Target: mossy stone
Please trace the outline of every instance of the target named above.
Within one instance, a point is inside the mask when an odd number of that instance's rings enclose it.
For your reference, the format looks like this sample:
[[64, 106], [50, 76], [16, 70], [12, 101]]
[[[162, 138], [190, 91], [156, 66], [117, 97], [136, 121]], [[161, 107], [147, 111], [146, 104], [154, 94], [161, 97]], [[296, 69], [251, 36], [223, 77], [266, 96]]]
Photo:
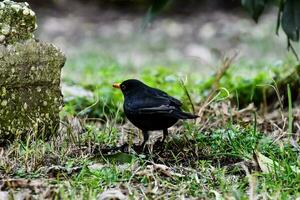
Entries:
[[56, 132], [59, 125], [59, 112], [62, 107], [63, 100], [60, 88], [61, 70], [65, 62], [65, 57], [61, 51], [53, 45], [36, 41], [33, 33], [36, 28], [36, 16], [27, 3], [17, 3], [9, 0], [0, 1], [0, 144], [6, 143], [13, 138], [21, 138], [33, 133], [37, 136], [48, 136]]
[[62, 52], [52, 45], [44, 43], [37, 42], [33, 40], [28, 40], [16, 43], [8, 46], [0, 45], [0, 126], [0, 144], [16, 136], [23, 135], [29, 132], [33, 132], [46, 136], [55, 132], [59, 124], [59, 112], [63, 103], [60, 86], [61, 69], [65, 62], [65, 57]]
[[29, 5], [25, 2], [19, 3], [8, 0], [3, 0], [5, 1], [0, 2], [0, 44], [13, 44], [16, 42], [29, 39], [34, 38], [34, 34], [33, 33], [37, 28], [35, 12], [30, 9]]

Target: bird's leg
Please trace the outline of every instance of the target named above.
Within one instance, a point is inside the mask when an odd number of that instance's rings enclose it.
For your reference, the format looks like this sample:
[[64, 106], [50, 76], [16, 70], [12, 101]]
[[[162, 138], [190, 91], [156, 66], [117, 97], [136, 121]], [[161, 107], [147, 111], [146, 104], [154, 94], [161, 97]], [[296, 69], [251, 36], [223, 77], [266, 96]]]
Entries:
[[141, 146], [142, 146], [143, 149], [145, 145], [149, 138], [149, 136], [148, 131], [144, 131], [143, 129], [142, 133], [143, 131], [143, 142]]
[[168, 135], [168, 130], [167, 129], [163, 129], [163, 138], [161, 142], [163, 144], [165, 140]]
[[143, 136], [143, 140], [142, 144], [137, 146], [135, 144], [134, 146], [134, 150], [138, 153], [139, 153], [143, 152], [145, 145], [148, 140], [149, 137], [148, 132], [149, 131], [142, 130]]
[[161, 141], [159, 141], [156, 143], [158, 148], [161, 150], [165, 149], [163, 147], [165, 146], [163, 145], [165, 140], [168, 135], [168, 130], [167, 129], [163, 129], [163, 137]]

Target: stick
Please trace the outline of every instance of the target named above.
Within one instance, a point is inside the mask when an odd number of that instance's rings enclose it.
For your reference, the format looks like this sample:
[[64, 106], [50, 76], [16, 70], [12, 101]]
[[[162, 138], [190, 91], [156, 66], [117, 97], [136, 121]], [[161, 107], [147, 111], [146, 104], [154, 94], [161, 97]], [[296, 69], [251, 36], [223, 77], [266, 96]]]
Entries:
[[[229, 57], [225, 57], [225, 59], [223, 60], [221, 68], [217, 71], [216, 76], [216, 77], [212, 86], [212, 88], [208, 96], [202, 105], [199, 110], [198, 115], [199, 116], [196, 121], [196, 124], [199, 124], [203, 115], [204, 109], [214, 100], [216, 96], [215, 94], [216, 92], [219, 88], [219, 84], [221, 79], [225, 73], [229, 68], [234, 59], [237, 57], [238, 53], [236, 51], [233, 56]], [[217, 96], [219, 95], [218, 93]]]

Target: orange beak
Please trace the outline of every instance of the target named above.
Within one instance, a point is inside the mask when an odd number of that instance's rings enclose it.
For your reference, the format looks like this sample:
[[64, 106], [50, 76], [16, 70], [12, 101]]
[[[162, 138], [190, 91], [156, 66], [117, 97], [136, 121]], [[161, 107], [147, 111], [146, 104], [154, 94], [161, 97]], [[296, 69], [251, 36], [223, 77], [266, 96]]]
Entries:
[[114, 82], [113, 87], [116, 88], [120, 89], [120, 83], [115, 83]]

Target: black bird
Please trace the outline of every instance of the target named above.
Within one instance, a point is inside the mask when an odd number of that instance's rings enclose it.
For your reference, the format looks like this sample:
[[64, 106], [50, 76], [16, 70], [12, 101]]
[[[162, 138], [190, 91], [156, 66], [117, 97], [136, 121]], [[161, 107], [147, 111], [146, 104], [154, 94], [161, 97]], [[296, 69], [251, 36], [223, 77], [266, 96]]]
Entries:
[[142, 130], [144, 139], [142, 146], [143, 148], [149, 137], [148, 131], [159, 130], [163, 130], [163, 135], [162, 144], [168, 134], [168, 128], [172, 126], [180, 119], [194, 119], [199, 116], [195, 115], [181, 111], [180, 107], [182, 106], [182, 103], [177, 99], [168, 95], [167, 93], [161, 90], [154, 88], [150, 87], [138, 80], [134, 79], [130, 79], [120, 83], [122, 84], [117, 83], [113, 84], [113, 87], [121, 89], [124, 96], [124, 102], [123, 107], [125, 114], [129, 121], [137, 127]]

